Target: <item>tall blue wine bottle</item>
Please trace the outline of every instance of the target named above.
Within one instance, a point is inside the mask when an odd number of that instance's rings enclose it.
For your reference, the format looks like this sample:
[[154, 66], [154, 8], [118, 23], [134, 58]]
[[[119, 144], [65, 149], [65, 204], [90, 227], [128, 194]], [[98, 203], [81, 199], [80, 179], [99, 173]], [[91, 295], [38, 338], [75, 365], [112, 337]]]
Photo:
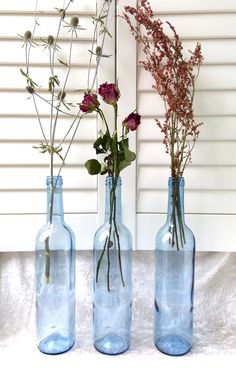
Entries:
[[194, 272], [195, 256], [195, 239], [193, 233], [185, 224], [184, 211], [184, 178], [169, 178], [168, 201], [168, 209], [167, 220], [165, 224], [159, 231], [156, 238], [155, 261], [155, 310], [154, 333], [154, 342], [157, 349], [166, 354], [176, 356], [185, 354], [192, 348], [193, 321]]
[[100, 352], [110, 355], [116, 355], [122, 353], [128, 349], [130, 345], [131, 335], [131, 320], [132, 298], [131, 292], [132, 284], [132, 238], [130, 232], [122, 223], [121, 210], [121, 177], [106, 177], [106, 200], [105, 219], [104, 223], [97, 231], [94, 238], [93, 263], [94, 274], [93, 281], [93, 342], [96, 349]]
[[47, 354], [59, 354], [67, 351], [75, 344], [75, 258], [74, 235], [71, 229], [65, 224], [64, 219], [62, 192], [62, 177], [58, 176], [54, 177], [47, 177], [47, 219], [46, 223], [39, 231], [36, 238], [36, 314], [37, 346], [40, 351]]

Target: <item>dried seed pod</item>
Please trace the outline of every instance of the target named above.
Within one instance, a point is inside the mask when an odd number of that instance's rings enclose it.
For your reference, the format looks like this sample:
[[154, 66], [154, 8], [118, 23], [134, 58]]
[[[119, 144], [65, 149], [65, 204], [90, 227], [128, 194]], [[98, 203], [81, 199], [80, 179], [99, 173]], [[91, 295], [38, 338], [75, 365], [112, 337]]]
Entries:
[[31, 31], [27, 30], [24, 34], [24, 39], [27, 40], [31, 40], [32, 36], [32, 35]]
[[66, 96], [66, 92], [64, 91], [59, 91], [58, 96], [57, 94], [57, 99], [63, 101], [64, 100]]
[[70, 25], [75, 28], [78, 26], [79, 22], [79, 18], [77, 16], [73, 16], [70, 21]]
[[26, 89], [28, 93], [33, 94], [35, 92], [34, 88], [30, 86], [26, 86]]
[[102, 56], [102, 49], [99, 45], [96, 49], [96, 55], [98, 56]]
[[48, 45], [53, 45], [54, 43], [54, 37], [51, 35], [50, 34], [47, 38], [47, 41]]

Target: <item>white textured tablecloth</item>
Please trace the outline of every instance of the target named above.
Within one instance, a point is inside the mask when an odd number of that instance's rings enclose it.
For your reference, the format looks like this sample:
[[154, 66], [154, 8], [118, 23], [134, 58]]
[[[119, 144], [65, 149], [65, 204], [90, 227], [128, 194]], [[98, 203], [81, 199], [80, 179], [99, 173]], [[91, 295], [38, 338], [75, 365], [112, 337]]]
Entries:
[[196, 255], [195, 290], [194, 317], [194, 346], [190, 353], [182, 357], [170, 357], [162, 354], [153, 346], [153, 310], [154, 288], [154, 251], [134, 251], [133, 304], [133, 315], [132, 342], [130, 350], [123, 355], [112, 357], [103, 355], [94, 350], [92, 343], [92, 251], [78, 251], [77, 256], [77, 281], [76, 285], [77, 301], [77, 338], [76, 343], [72, 350], [64, 354], [56, 356], [49, 356], [39, 353], [35, 345], [35, 319], [34, 272], [34, 253], [0, 253], [0, 367], [51, 368], [69, 367], [68, 368], [89, 366], [98, 368], [139, 366], [158, 367], [196, 367], [203, 363], [217, 366], [236, 367], [236, 253], [219, 253], [201, 252]]

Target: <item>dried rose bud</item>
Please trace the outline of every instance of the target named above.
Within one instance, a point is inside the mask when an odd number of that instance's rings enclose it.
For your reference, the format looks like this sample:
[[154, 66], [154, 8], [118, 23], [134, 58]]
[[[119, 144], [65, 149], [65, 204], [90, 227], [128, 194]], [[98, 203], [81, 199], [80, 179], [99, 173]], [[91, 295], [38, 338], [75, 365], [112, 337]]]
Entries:
[[98, 56], [102, 56], [102, 49], [99, 45], [96, 49], [96, 55]]
[[31, 30], [30, 32], [29, 30], [25, 32], [24, 34], [24, 38], [25, 40], [29, 40], [33, 37], [32, 36]]
[[95, 94], [91, 94], [85, 93], [82, 103], [80, 105], [80, 110], [85, 113], [90, 113], [96, 110], [99, 106], [100, 105], [97, 99], [97, 95]]
[[129, 130], [133, 131], [137, 130], [137, 129], [140, 124], [141, 116], [137, 113], [130, 113], [125, 119], [123, 123]]
[[34, 88], [30, 86], [26, 86], [26, 89], [28, 93], [33, 94], [35, 92]]
[[53, 45], [54, 43], [54, 37], [51, 35], [49, 35], [47, 39], [48, 46], [49, 45]]
[[77, 16], [73, 16], [70, 21], [70, 25], [75, 28], [78, 26], [79, 22], [79, 18]]
[[114, 105], [116, 104], [120, 96], [120, 92], [117, 86], [114, 84], [113, 83], [109, 84], [107, 82], [101, 85], [100, 86], [98, 90], [99, 95], [102, 97], [105, 102], [109, 104]]
[[57, 94], [57, 99], [63, 101], [64, 100], [66, 96], [66, 92], [64, 91], [59, 91], [58, 96]]

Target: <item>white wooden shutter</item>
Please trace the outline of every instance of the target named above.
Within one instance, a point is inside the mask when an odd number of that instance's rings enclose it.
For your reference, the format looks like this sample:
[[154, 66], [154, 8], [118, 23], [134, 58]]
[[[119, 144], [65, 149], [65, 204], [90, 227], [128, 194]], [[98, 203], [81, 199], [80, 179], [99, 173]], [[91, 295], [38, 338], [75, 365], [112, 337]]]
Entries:
[[[16, 0], [6, 1], [0, 0], [0, 167], [0, 251], [23, 250], [33, 250], [36, 232], [45, 222], [46, 199], [45, 190], [45, 180], [49, 172], [48, 165], [50, 156], [41, 154], [31, 147], [40, 143], [41, 136], [32, 101], [28, 100], [28, 96], [25, 90], [25, 82], [20, 72], [20, 67], [24, 67], [24, 49], [22, 49], [22, 41], [16, 34], [23, 34], [27, 30], [32, 30], [34, 22], [33, 14], [35, 1], [31, 0], [20, 1]], [[92, 143], [96, 135], [97, 128], [96, 117], [89, 115], [81, 123], [73, 146], [68, 156], [67, 164], [62, 173], [64, 182], [64, 207], [66, 215], [66, 221], [73, 229], [76, 235], [77, 247], [81, 249], [91, 248], [93, 235], [96, 228], [97, 208], [97, 179], [88, 175], [83, 163], [94, 154]], [[73, 45], [73, 67], [68, 86], [75, 101], [80, 102], [82, 95], [73, 91], [86, 87], [87, 69], [93, 29], [91, 17], [96, 14], [96, 1], [79, 0], [72, 3], [69, 9], [68, 15], [78, 15], [81, 25], [87, 29], [78, 33], [78, 38]], [[54, 0], [49, 1], [40, 0], [37, 7], [44, 12], [40, 17], [40, 34], [45, 37], [49, 34], [55, 34], [57, 17], [55, 15], [55, 7], [62, 7], [64, 1]], [[41, 49], [31, 51], [32, 71], [38, 81], [45, 84], [49, 75], [47, 60]], [[59, 120], [58, 140], [62, 137], [69, 122], [66, 117]], [[39, 104], [43, 124], [48, 124], [49, 110], [47, 106]], [[63, 52], [68, 48], [70, 35], [65, 28], [61, 43]], [[59, 76], [64, 74], [64, 66], [58, 65], [58, 72]]]
[[[185, 171], [186, 188], [185, 195], [186, 222], [196, 235], [197, 245], [197, 250], [211, 250], [236, 251], [236, 245], [234, 231], [236, 220], [236, 72], [236, 0], [215, 1], [209, 0], [161, 0], [157, 1], [152, 0], [151, 4], [157, 16], [172, 23], [182, 38], [186, 50], [193, 48], [197, 41], [201, 42], [204, 61], [196, 87], [195, 106], [196, 119], [204, 124], [201, 128], [200, 136], [193, 153], [192, 163]], [[162, 143], [162, 136], [153, 118], [158, 117], [162, 118], [164, 110], [160, 97], [151, 88], [152, 82], [149, 76], [140, 65], [138, 71], [138, 105], [143, 118], [142, 126], [138, 134], [137, 145], [138, 149], [137, 172], [137, 229], [138, 249], [153, 249], [157, 230], [165, 222], [167, 203], [167, 181], [170, 174], [169, 163], [169, 158]], [[142, 51], [139, 49], [138, 60], [143, 59]]]
[[[235, 124], [236, 112], [236, 30], [235, 26], [236, 14], [236, 0], [180, 0], [152, 0], [151, 3], [157, 15], [172, 22], [182, 37], [186, 50], [193, 48], [197, 41], [201, 42], [205, 60], [198, 80], [195, 104], [195, 112], [198, 120], [204, 122], [198, 142], [193, 155], [193, 163], [186, 169], [186, 221], [195, 233], [198, 250], [235, 250], [234, 229], [236, 218], [235, 168], [236, 128]], [[40, 140], [40, 134], [32, 107], [24, 91], [23, 81], [19, 71], [24, 62], [24, 55], [21, 48], [21, 41], [16, 35], [31, 27], [34, 1], [30, 0], [8, 2], [0, 0], [0, 146], [0, 221], [1, 235], [0, 250], [25, 250], [34, 248], [34, 237], [38, 228], [44, 221], [45, 202], [44, 183], [48, 171], [46, 158], [33, 150], [32, 146]], [[134, 134], [131, 138], [131, 144], [134, 149], [137, 144], [137, 166], [127, 169], [123, 176], [123, 189], [124, 221], [132, 231], [133, 237], [138, 236], [134, 246], [138, 249], [154, 249], [155, 233], [165, 221], [167, 203], [168, 157], [161, 142], [162, 138], [154, 121], [155, 116], [162, 116], [161, 102], [156, 93], [152, 91], [150, 78], [138, 64], [142, 54], [139, 49], [136, 55], [135, 43], [123, 21], [119, 18], [118, 47], [119, 83], [122, 95], [120, 102], [120, 115], [125, 116], [137, 105], [143, 116], [143, 122], [136, 139]], [[95, 118], [89, 117], [83, 121], [79, 130], [76, 142], [68, 158], [68, 163], [63, 173], [64, 181], [64, 201], [67, 220], [76, 232], [77, 246], [81, 249], [91, 248], [97, 220], [101, 223], [103, 217], [104, 189], [103, 177], [99, 179], [99, 189], [96, 179], [87, 175], [83, 166], [84, 161], [94, 153], [91, 145], [97, 130]], [[76, 45], [72, 88], [84, 85], [88, 55], [87, 51], [91, 42], [91, 33], [89, 29], [83, 34], [79, 34], [79, 40]], [[88, 16], [96, 13], [96, 1], [79, 0], [72, 3], [71, 14], [78, 14], [81, 22], [87, 25]], [[103, 62], [100, 69], [99, 83], [112, 81], [113, 69], [112, 58]], [[57, 0], [39, 0], [45, 11], [45, 20], [47, 27], [53, 22], [52, 8], [59, 5]], [[35, 73], [44, 66], [44, 62], [38, 54], [34, 60]], [[130, 1], [118, 0], [119, 14], [126, 4], [135, 5], [135, 0]], [[107, 52], [114, 49], [111, 39], [107, 46]], [[45, 124], [48, 116], [46, 111], [44, 116]]]

